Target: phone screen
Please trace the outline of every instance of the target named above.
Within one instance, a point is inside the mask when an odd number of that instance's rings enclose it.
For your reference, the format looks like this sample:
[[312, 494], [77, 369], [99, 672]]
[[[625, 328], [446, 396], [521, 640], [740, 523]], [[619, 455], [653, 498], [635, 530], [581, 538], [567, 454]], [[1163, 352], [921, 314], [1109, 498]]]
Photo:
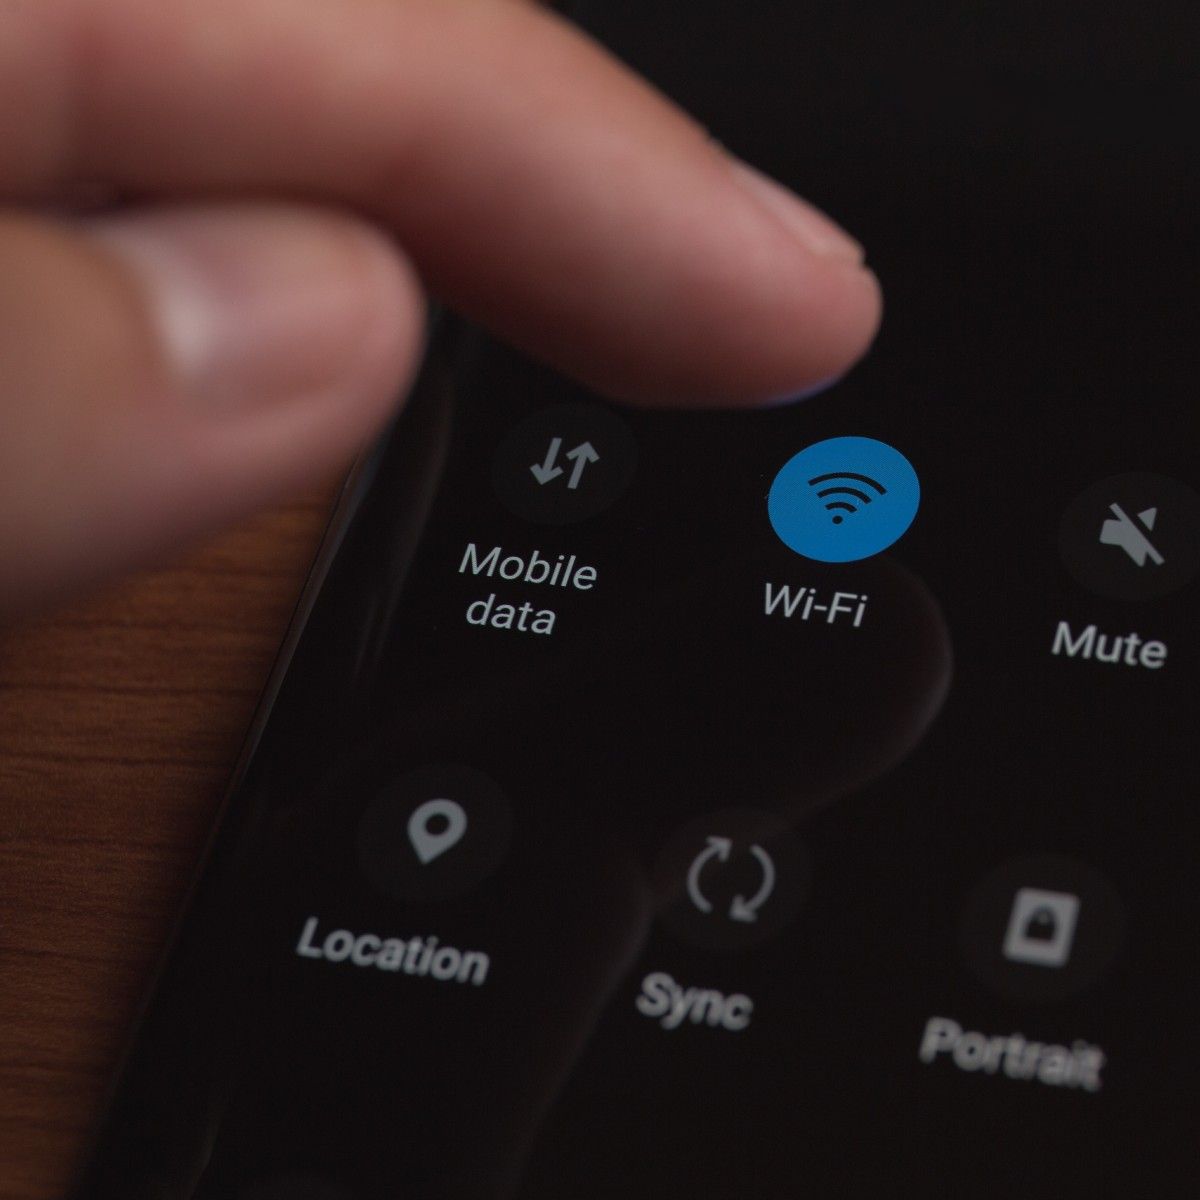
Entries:
[[411, 404], [355, 483], [350, 506], [146, 1013], [78, 1197], [268, 1200], [609, 1200], [616, 1195], [726, 1200], [814, 1195], [1193, 1196], [1200, 1192], [1197, 758], [1200, 523], [1195, 313], [1200, 155], [1187, 114], [1198, 100], [1180, 3], [1151, 0], [1112, 12], [1062, 0], [962, 5], [579, 3], [572, 16], [691, 110], [729, 147], [837, 215], [867, 246], [888, 298], [884, 329], [866, 362], [820, 397], [754, 414], [671, 413], [619, 408], [459, 323], [442, 322]]

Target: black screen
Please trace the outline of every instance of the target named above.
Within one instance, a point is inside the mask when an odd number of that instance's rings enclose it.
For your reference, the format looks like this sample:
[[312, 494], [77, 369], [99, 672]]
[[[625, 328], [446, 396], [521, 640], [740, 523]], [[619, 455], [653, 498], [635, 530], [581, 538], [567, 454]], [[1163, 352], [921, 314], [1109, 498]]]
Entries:
[[457, 322], [442, 320], [411, 405], [356, 479], [322, 583], [238, 783], [136, 1041], [79, 1197], [340, 1200], [598, 1200], [602, 1197], [1193, 1196], [1199, 1191], [1196, 574], [1200, 569], [1194, 288], [1200, 275], [1197, 93], [1182, 4], [1086, 4], [653, 3], [576, 5], [575, 18], [700, 117], [717, 139], [838, 216], [865, 244], [886, 291], [885, 326], [867, 361], [821, 397], [756, 414], [681, 414], [619, 409]]

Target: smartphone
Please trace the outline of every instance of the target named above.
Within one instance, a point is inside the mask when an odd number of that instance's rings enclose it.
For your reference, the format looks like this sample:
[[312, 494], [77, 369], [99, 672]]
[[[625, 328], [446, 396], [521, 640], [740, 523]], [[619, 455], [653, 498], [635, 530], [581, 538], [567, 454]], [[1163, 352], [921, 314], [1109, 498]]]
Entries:
[[841, 218], [867, 244], [888, 296], [884, 329], [866, 362], [823, 395], [759, 413], [684, 413], [619, 408], [450, 316], [439, 320], [411, 403], [351, 480], [77, 1190], [76, 1200], [554, 1200], [942, 1196], [1053, 1198], [1200, 1194], [1200, 830], [1197, 765], [1200, 532], [1196, 334], [1200, 153], [1185, 114], [1197, 101], [1183, 3], [1153, 0], [1107, 12], [1063, 0], [985, 4], [608, 2], [574, 4], [572, 18], [695, 113], [720, 141]]

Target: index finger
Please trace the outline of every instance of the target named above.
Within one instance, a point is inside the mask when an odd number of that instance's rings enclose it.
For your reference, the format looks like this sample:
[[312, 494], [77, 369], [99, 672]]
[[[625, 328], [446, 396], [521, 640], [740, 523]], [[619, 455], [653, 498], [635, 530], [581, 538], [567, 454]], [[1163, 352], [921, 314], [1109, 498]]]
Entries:
[[0, 191], [24, 199], [96, 179], [149, 196], [279, 194], [335, 202], [368, 214], [394, 230], [432, 290], [460, 311], [587, 382], [620, 396], [707, 404], [753, 401], [793, 394], [841, 373], [866, 349], [879, 318], [879, 291], [858, 250], [828, 219], [731, 162], [683, 113], [563, 20], [506, 0], [86, 0], [5, 0], [0, 5], [0, 111], [11, 114], [0, 145]]

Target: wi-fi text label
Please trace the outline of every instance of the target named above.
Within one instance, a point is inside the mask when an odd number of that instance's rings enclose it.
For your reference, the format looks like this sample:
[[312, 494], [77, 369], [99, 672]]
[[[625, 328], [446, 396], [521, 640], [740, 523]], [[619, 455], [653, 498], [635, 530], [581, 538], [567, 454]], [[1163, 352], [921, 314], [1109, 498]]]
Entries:
[[837, 591], [823, 593], [820, 589], [808, 586], [796, 586], [766, 582], [764, 586], [764, 615], [789, 619], [822, 622], [829, 625], [838, 624], [861, 627], [866, 615], [869, 597], [865, 594]]

